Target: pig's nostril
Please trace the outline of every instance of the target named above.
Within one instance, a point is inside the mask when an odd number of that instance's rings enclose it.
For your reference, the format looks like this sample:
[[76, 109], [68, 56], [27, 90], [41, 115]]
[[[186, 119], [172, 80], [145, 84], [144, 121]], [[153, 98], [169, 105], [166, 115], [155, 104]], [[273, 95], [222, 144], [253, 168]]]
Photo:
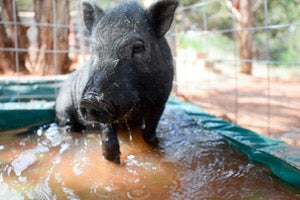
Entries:
[[81, 99], [80, 106], [80, 110], [84, 118], [89, 121], [98, 121], [103, 123], [110, 122], [112, 119], [112, 113], [107, 103], [103, 101], [98, 101], [98, 99], [96, 99], [94, 95], [92, 96], [87, 95]]
[[99, 112], [96, 110], [89, 110], [89, 112], [90, 116], [96, 119], [99, 115]]
[[85, 95], [84, 96], [82, 99], [82, 101], [93, 103], [99, 103], [103, 102], [104, 98], [104, 97], [103, 93], [100, 93], [90, 92]]
[[94, 109], [96, 102], [94, 102], [91, 98], [85, 97], [83, 98], [82, 99], [80, 103], [80, 110], [84, 118], [88, 118], [91, 117], [91, 113], [93, 113], [90, 111], [94, 110]]
[[81, 109], [82, 116], [87, 119], [91, 119], [96, 118], [97, 115], [99, 115], [99, 111], [96, 111], [98, 110], [91, 108], [93, 107], [89, 107], [81, 106], [80, 111]]
[[83, 116], [86, 117], [87, 115], [87, 109], [81, 106], [80, 110]]

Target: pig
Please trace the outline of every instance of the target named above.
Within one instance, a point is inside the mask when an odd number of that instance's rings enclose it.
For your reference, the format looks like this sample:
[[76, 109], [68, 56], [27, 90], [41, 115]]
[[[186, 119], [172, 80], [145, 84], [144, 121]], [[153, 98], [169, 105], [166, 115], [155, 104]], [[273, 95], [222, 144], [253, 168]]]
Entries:
[[58, 126], [67, 126], [69, 131], [76, 132], [94, 131], [100, 133], [104, 158], [115, 163], [120, 163], [120, 148], [117, 136], [117, 129], [125, 125], [131, 129], [141, 128], [143, 139], [149, 144], [158, 144], [156, 129], [172, 87], [173, 75], [173, 60], [170, 48], [164, 36], [171, 26], [178, 3], [176, 0], [161, 0], [152, 4], [149, 8], [145, 9], [134, 1], [124, 1], [109, 11], [104, 11], [93, 3], [88, 1], [82, 1], [81, 5], [84, 25], [87, 33], [87, 40], [91, 50], [91, 57], [85, 65], [72, 73], [63, 83], [57, 95], [55, 109]]

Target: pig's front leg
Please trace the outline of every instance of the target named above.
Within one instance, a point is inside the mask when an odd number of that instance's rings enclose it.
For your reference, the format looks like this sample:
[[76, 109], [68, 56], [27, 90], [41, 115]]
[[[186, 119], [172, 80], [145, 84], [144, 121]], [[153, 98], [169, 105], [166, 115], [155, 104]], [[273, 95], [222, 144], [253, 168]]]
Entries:
[[156, 129], [164, 109], [164, 105], [160, 106], [157, 106], [156, 108], [149, 110], [144, 120], [145, 120], [145, 126], [142, 131], [142, 135], [145, 141], [150, 144], [157, 144], [158, 142], [158, 140], [156, 134]]
[[103, 155], [107, 160], [112, 161], [119, 164], [120, 162], [120, 148], [117, 136], [117, 131], [115, 125], [101, 124], [102, 134], [101, 132], [102, 146]]

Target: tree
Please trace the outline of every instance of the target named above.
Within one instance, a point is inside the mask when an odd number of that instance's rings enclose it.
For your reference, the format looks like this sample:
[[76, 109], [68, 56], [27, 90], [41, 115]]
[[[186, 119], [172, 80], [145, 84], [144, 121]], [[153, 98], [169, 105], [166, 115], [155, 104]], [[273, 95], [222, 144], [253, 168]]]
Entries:
[[[27, 49], [29, 45], [29, 41], [26, 35], [28, 27], [23, 25], [19, 25], [20, 23], [20, 19], [17, 14], [14, 17], [14, 13], [18, 13], [17, 12], [17, 4], [14, 8], [13, 1], [9, 0], [0, 0], [1, 13], [1, 17], [3, 21], [9, 22], [7, 26], [0, 24], [0, 46], [6, 48], [10, 48]], [[26, 61], [28, 57], [28, 52], [27, 52], [0, 51], [0, 73], [16, 72], [29, 73], [25, 66]], [[16, 55], [18, 59], [16, 64]], [[14, 38], [16, 34], [17, 38]], [[18, 64], [18, 67], [15, 65]]]
[[[69, 30], [68, 26], [70, 21], [69, 8], [69, 0], [60, 1], [58, 0], [52, 1], [48, 1], [34, 0], [34, 4], [35, 18], [36, 22], [43, 25], [38, 26], [38, 45], [40, 50], [37, 54], [35, 66], [36, 71], [42, 74], [59, 74], [68, 72], [71, 63], [67, 52], [56, 52], [59, 51], [64, 51], [68, 50], [69, 46], [68, 42]], [[55, 9], [55, 13], [53, 12]]]
[[[14, 56], [12, 52], [8, 51], [1, 51], [0, 54], [0, 72], [3, 73], [10, 73], [15, 71], [14, 62]], [[0, 25], [0, 36], [1, 34], [0, 41], [0, 46], [4, 47], [5, 48], [13, 48], [13, 44], [6, 32], [5, 26], [1, 24]]]
[[226, 2], [227, 6], [231, 9], [233, 14], [234, 14], [235, 20], [235, 27], [237, 31], [235, 32], [236, 40], [236, 41], [238, 45], [238, 50], [241, 61], [241, 72], [247, 74], [251, 75], [252, 73], [253, 48], [252, 50], [252, 48], [254, 35], [253, 31], [249, 30], [249, 28], [253, 27], [253, 14], [254, 12], [262, 2], [261, 0], [257, 0], [256, 2], [249, 0], [226, 0]]

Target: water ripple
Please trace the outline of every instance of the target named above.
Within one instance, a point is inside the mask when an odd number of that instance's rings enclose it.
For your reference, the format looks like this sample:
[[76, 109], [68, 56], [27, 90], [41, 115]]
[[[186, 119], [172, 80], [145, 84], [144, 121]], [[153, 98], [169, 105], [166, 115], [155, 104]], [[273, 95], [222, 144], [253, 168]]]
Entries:
[[127, 192], [127, 197], [130, 199], [136, 200], [140, 200], [145, 199], [149, 197], [151, 193], [149, 189], [145, 186], [144, 186], [140, 188], [135, 188]]

